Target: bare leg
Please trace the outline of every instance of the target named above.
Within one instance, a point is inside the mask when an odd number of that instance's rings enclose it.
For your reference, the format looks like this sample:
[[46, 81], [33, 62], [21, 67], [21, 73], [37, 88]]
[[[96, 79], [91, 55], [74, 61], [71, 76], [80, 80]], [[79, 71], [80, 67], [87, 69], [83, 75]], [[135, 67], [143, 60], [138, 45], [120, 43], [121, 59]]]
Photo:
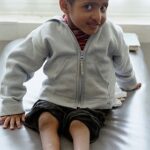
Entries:
[[71, 122], [69, 130], [71, 135], [73, 139], [74, 150], [89, 150], [90, 146], [90, 133], [88, 128], [85, 124], [80, 121], [76, 120], [75, 120]]
[[57, 132], [58, 130], [59, 125], [58, 121], [54, 116], [47, 112], [43, 112], [39, 118], [39, 130], [42, 143], [43, 150], [60, 150], [60, 140]]

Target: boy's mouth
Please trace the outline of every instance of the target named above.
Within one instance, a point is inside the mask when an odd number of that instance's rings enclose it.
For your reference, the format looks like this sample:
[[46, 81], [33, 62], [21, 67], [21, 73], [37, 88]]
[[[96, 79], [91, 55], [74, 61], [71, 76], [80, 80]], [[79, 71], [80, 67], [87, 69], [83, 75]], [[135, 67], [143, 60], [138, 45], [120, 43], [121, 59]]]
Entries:
[[101, 24], [95, 23], [87, 23], [88, 27], [89, 27], [93, 29], [99, 28]]

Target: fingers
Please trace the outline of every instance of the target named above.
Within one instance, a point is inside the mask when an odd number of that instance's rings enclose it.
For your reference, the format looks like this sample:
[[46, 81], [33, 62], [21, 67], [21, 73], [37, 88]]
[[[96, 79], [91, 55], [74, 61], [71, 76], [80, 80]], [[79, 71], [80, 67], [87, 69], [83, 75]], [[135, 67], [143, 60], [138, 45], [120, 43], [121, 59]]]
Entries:
[[3, 124], [3, 128], [6, 129], [9, 127], [10, 119], [10, 117], [6, 117]]
[[7, 118], [5, 117], [0, 117], [0, 125], [2, 125], [3, 124], [5, 119]]
[[[11, 130], [14, 130], [15, 127], [15, 117], [10, 117], [10, 127], [9, 127]], [[7, 126], [8, 127], [8, 126]]]
[[0, 117], [0, 121], [2, 122], [3, 126], [4, 129], [8, 129], [9, 127], [10, 130], [14, 130], [15, 128], [19, 128], [17, 129], [21, 128], [22, 122], [23, 121], [25, 120], [25, 115], [23, 114], [19, 114], [21, 115], [12, 115], [8, 116]]
[[21, 119], [23, 123], [25, 120], [25, 114], [23, 114]]

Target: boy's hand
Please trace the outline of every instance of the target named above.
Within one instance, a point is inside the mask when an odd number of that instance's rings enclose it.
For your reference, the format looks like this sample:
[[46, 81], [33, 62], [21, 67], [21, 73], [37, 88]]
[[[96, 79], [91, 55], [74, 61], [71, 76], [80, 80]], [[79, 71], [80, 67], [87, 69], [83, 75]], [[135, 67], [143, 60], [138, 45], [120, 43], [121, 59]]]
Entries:
[[140, 88], [142, 84], [140, 83], [138, 83], [133, 90], [136, 90]]
[[15, 128], [19, 128], [17, 129], [21, 128], [22, 122], [26, 121], [25, 120], [25, 114], [24, 113], [22, 114], [11, 115], [5, 116], [0, 117], [0, 124], [2, 124], [4, 129], [9, 129], [14, 130]]
[[134, 88], [130, 90], [126, 90], [121, 88], [122, 90], [128, 92], [137, 90], [143, 85], [141, 83], [137, 83], [135, 87]]

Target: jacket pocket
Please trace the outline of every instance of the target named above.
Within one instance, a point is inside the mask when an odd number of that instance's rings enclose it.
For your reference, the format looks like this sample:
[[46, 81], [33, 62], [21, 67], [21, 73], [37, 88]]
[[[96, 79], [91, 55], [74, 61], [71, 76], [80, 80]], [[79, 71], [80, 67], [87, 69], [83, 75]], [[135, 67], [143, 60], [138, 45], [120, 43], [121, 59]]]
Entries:
[[49, 84], [51, 91], [54, 95], [61, 96], [73, 99], [75, 97], [76, 83], [76, 67], [75, 61], [73, 61], [72, 57], [66, 57], [61, 59], [60, 58], [57, 62], [51, 63], [49, 63], [48, 68], [47, 67], [48, 71]]
[[87, 64], [88, 70], [86, 73], [85, 82], [85, 98], [88, 99], [107, 99], [108, 97], [108, 91], [109, 83], [108, 76], [105, 76], [106, 73], [107, 75], [107, 70], [104, 69], [100, 67], [96, 64]]

